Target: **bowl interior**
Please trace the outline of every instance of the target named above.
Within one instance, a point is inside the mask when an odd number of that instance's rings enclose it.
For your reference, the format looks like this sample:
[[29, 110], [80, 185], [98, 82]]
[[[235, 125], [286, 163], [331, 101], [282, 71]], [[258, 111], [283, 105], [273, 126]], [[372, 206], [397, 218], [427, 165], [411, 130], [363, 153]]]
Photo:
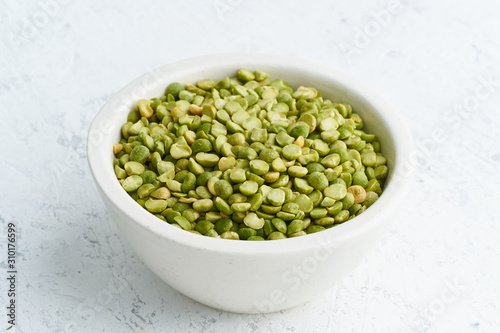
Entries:
[[[412, 146], [411, 137], [400, 117], [390, 106], [359, 83], [329, 68], [295, 59], [268, 55], [235, 54], [211, 56], [186, 60], [159, 68], [138, 78], [125, 87], [108, 101], [96, 117], [91, 126], [88, 139], [88, 155], [90, 167], [98, 185], [104, 194], [117, 206], [138, 223], [163, 237], [170, 238], [180, 243], [208, 250], [253, 253], [272, 251], [298, 251], [302, 248], [316, 246], [319, 240], [329, 242], [348, 237], [354, 237], [357, 233], [367, 231], [388, 215], [401, 199], [407, 188], [407, 179], [394, 176], [408, 156]], [[158, 97], [162, 96], [167, 85], [172, 82], [180, 82], [184, 84], [193, 84], [202, 79], [209, 78], [217, 81], [227, 76], [234, 76], [239, 68], [269, 72], [270, 79], [280, 78], [289, 83], [294, 89], [301, 85], [314, 87], [321, 91], [324, 97], [336, 102], [343, 102], [351, 104], [354, 111], [362, 117], [365, 125], [364, 129], [368, 132], [376, 134], [381, 143], [383, 153], [387, 160], [389, 172], [384, 191], [379, 200], [362, 214], [354, 219], [333, 228], [307, 236], [269, 242], [237, 242], [200, 236], [176, 228], [159, 220], [136, 203], [121, 187], [114, 175], [112, 145], [120, 140], [121, 127], [126, 121], [128, 112], [134, 108], [138, 99]]]

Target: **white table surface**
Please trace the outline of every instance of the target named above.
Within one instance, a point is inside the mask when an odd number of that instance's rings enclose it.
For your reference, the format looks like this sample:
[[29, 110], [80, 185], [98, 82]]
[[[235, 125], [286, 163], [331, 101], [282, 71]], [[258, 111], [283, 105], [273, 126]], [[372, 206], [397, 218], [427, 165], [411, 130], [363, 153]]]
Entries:
[[[499, 209], [500, 129], [500, 47], [498, 14], [500, 6], [495, 0], [402, 1], [399, 5], [393, 1], [253, 1], [231, 0], [190, 1], [99, 1], [45, 0], [25, 2], [6, 0], [0, 2], [0, 134], [1, 308], [7, 303], [6, 226], [9, 221], [18, 226], [18, 307], [16, 332], [492, 332], [500, 330], [500, 218]], [[293, 56], [328, 65], [357, 78], [387, 98], [404, 117], [416, 139], [415, 185], [403, 208], [402, 217], [379, 246], [337, 289], [325, 293], [324, 297], [291, 310], [265, 315], [241, 315], [218, 311], [196, 303], [164, 284], [138, 259], [118, 231], [99, 198], [86, 161], [85, 143], [90, 122], [106, 100], [131, 80], [149, 70], [177, 60], [200, 55], [249, 51]], [[0, 329], [7, 329], [6, 309], [0, 312]]]

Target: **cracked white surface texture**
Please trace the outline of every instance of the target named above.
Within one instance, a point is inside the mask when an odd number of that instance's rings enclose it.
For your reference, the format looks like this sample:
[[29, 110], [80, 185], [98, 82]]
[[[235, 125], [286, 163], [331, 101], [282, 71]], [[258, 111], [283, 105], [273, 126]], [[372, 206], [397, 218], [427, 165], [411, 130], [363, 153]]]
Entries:
[[[18, 332], [492, 332], [499, 329], [500, 269], [500, 219], [498, 215], [500, 154], [500, 80], [499, 3], [492, 0], [464, 1], [402, 1], [396, 13], [381, 17], [373, 14], [391, 8], [393, 1], [359, 1], [345, 2], [315, 1], [241, 1], [229, 0], [201, 1], [98, 1], [46, 0], [22, 2], [7, 0], [0, 2], [0, 151], [0, 218], [3, 236], [9, 220], [18, 224]], [[97, 193], [86, 162], [85, 141], [90, 122], [106, 100], [125, 84], [148, 70], [180, 59], [207, 54], [248, 51], [294, 56], [331, 66], [359, 79], [385, 97], [400, 111], [411, 129], [421, 155], [417, 156], [415, 185], [403, 209], [402, 217], [380, 245], [336, 290], [326, 292], [322, 298], [291, 310], [265, 315], [240, 315], [213, 310], [190, 300], [163, 283], [138, 260], [109, 217]], [[0, 247], [2, 308], [7, 300], [5, 276], [6, 245], [3, 239]], [[440, 144], [426, 141], [434, 132], [444, 139]], [[6, 318], [2, 311], [0, 328], [7, 328]], [[473, 102], [477, 89], [481, 89], [482, 97]], [[342, 53], [348, 43], [352, 53]], [[488, 87], [483, 80], [494, 80]]]

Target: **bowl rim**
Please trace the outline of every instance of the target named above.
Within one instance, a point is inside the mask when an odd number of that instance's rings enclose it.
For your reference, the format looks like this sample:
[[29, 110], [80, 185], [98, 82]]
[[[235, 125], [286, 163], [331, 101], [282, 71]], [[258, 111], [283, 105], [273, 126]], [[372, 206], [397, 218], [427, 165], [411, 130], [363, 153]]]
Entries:
[[366, 101], [375, 110], [379, 110], [379, 116], [393, 137], [395, 152], [393, 176], [386, 186], [383, 195], [368, 209], [362, 214], [347, 222], [320, 232], [300, 237], [272, 241], [250, 242], [221, 239], [202, 236], [179, 229], [167, 223], [160, 223], [159, 219], [137, 204], [121, 187], [114, 177], [107, 176], [100, 157], [107, 148], [91, 139], [92, 134], [97, 132], [104, 136], [117, 135], [109, 131], [102, 131], [106, 126], [113, 104], [120, 96], [133, 94], [132, 89], [145, 80], [153, 71], [145, 73], [129, 83], [110, 98], [96, 115], [90, 127], [87, 142], [87, 157], [91, 172], [100, 191], [115, 206], [138, 225], [162, 238], [194, 249], [229, 254], [253, 255], [299, 251], [333, 245], [354, 238], [375, 228], [380, 224], [390, 220], [391, 215], [402, 203], [410, 188], [413, 177], [412, 173], [408, 174], [403, 169], [408, 167], [411, 154], [414, 150], [413, 138], [402, 118], [386, 101], [358, 81], [330, 67], [301, 59], [278, 55], [254, 53], [230, 53], [196, 57], [174, 62], [158, 68], [163, 73], [172, 73], [183, 68], [199, 69], [201, 73], [205, 69], [219, 66], [230, 67], [234, 69], [253, 66], [257, 69], [264, 64], [310, 73], [324, 78], [344, 87], [346, 91]]

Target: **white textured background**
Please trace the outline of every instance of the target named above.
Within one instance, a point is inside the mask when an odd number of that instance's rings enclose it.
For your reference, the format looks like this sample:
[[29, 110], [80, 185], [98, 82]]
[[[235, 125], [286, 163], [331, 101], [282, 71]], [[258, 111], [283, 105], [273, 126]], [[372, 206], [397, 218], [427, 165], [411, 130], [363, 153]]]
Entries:
[[[500, 81], [499, 2], [492, 0], [403, 1], [397, 12], [384, 17], [383, 25], [377, 22], [375, 13], [386, 12], [394, 1], [260, 1], [226, 0], [194, 1], [100, 1], [50, 0], [31, 1], [0, 0], [0, 193], [1, 249], [0, 253], [1, 309], [6, 303], [6, 224], [13, 220], [18, 226], [18, 332], [492, 332], [500, 330], [500, 219], [499, 209], [500, 129]], [[416, 183], [403, 209], [403, 217], [380, 245], [338, 289], [325, 293], [324, 298], [282, 313], [263, 315], [241, 315], [222, 312], [201, 305], [176, 292], [149, 271], [120, 236], [99, 198], [86, 162], [85, 141], [90, 122], [106, 100], [132, 79], [158, 66], [189, 57], [216, 53], [245, 51], [260, 52], [299, 57], [334, 67], [355, 77], [385, 96], [404, 116], [416, 140], [417, 150], [413, 164], [416, 171]], [[0, 310], [0, 329], [7, 328], [5, 310]]]

